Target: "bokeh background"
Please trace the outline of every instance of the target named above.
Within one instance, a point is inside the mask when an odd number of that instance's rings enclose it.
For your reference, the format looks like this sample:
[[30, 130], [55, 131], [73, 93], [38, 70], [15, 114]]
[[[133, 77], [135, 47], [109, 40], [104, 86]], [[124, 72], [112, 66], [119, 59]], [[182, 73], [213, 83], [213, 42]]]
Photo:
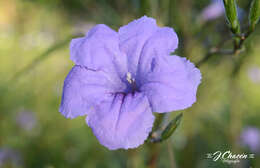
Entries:
[[[184, 115], [181, 125], [168, 141], [155, 145], [145, 144], [136, 149], [111, 151], [101, 146], [91, 131], [87, 126], [83, 117], [71, 120], [64, 118], [58, 111], [62, 93], [63, 82], [73, 63], [69, 58], [69, 42], [72, 38], [86, 33], [90, 28], [99, 23], [104, 23], [116, 30], [121, 26], [144, 15], [155, 17], [159, 26], [172, 26], [178, 34], [180, 42], [177, 54], [186, 57], [195, 63], [202, 59], [209, 51], [213, 47], [221, 45], [225, 48], [232, 48], [231, 34], [226, 23], [223, 6], [220, 0], [213, 1], [207, 0], [184, 0], [180, 1], [174, 0], [0, 0], [0, 167], [7, 168], [112, 168], [136, 168], [155, 167], [166, 168], [170, 167], [187, 168], [221, 168], [236, 167], [255, 168], [260, 167], [260, 135], [259, 131], [260, 125], [260, 31], [258, 26], [255, 31], [245, 43], [245, 51], [236, 56], [216, 55], [206, 61], [199, 67], [202, 73], [203, 78], [198, 90], [197, 101], [191, 108], [183, 111]], [[206, 153], [213, 153], [219, 151], [230, 151], [235, 154], [250, 153], [255, 153], [255, 158], [243, 160], [238, 164], [229, 164], [219, 161], [215, 162], [206, 158]], [[240, 22], [244, 30], [247, 26], [250, 1], [238, 0]], [[168, 117], [168, 121], [180, 112], [173, 112]]]

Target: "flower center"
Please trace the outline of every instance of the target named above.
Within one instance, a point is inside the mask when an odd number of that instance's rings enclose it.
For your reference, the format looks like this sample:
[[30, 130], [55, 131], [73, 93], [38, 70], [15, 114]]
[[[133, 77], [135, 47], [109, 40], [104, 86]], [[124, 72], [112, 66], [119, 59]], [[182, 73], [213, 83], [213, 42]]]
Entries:
[[129, 84], [131, 89], [131, 93], [135, 93], [133, 92], [138, 91], [138, 89], [134, 78], [133, 78], [131, 73], [129, 72], [127, 72], [126, 76], [126, 80], [127, 80]]

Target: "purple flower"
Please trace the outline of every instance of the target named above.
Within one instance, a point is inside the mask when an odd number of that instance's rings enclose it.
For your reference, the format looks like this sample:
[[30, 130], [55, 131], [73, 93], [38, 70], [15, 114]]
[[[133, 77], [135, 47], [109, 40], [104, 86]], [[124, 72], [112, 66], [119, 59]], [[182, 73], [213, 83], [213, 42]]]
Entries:
[[144, 142], [152, 128], [154, 120], [153, 112], [161, 113], [184, 109], [190, 107], [196, 100], [196, 91], [201, 79], [200, 71], [190, 62], [184, 58], [177, 56], [170, 56], [170, 53], [175, 51], [178, 46], [178, 37], [172, 28], [166, 27], [161, 28], [157, 26], [155, 20], [145, 16], [120, 28], [118, 33], [111, 29], [105, 25], [98, 25], [91, 29], [85, 37], [74, 39], [70, 43], [71, 58], [76, 64], [69, 73], [64, 82], [63, 94], [60, 111], [65, 117], [70, 118], [87, 115], [87, 123], [101, 144], [112, 150], [120, 148], [128, 149], [137, 147]]
[[36, 118], [34, 114], [32, 112], [28, 111], [22, 111], [18, 113], [16, 120], [18, 125], [22, 128], [27, 131], [30, 131], [35, 127], [36, 123]]
[[19, 166], [23, 163], [22, 162], [20, 155], [17, 151], [7, 148], [0, 148], [0, 167], [5, 166], [8, 164], [9, 165], [11, 164], [13, 166]]
[[248, 147], [251, 151], [256, 152], [260, 150], [260, 133], [259, 129], [258, 129], [254, 127], [248, 127], [244, 129], [241, 135], [241, 140], [242, 144]]
[[260, 68], [257, 66], [253, 66], [249, 68], [248, 71], [248, 76], [249, 78], [252, 82], [257, 84], [260, 83]]
[[[225, 8], [223, 2], [223, 0], [212, 0], [210, 4], [206, 7], [203, 10], [200, 15], [200, 19], [205, 22], [208, 21], [216, 19], [224, 15], [225, 13]], [[239, 21], [240, 19], [241, 23], [244, 17], [245, 13], [243, 9], [238, 7], [237, 9]]]
[[223, 15], [224, 15], [225, 11], [224, 5], [222, 0], [213, 0], [211, 4], [210, 4], [202, 11], [201, 15], [201, 19], [204, 21], [212, 20], [217, 18]]

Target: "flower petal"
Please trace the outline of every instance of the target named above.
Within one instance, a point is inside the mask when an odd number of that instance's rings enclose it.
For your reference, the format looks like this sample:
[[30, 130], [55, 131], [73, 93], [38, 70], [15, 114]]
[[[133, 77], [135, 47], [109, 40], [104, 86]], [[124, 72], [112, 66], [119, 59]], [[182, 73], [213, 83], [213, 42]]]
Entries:
[[196, 96], [197, 88], [200, 83], [201, 77], [200, 71], [194, 65], [194, 64], [184, 58], [177, 56], [166, 56], [168, 57], [155, 58], [151, 61], [151, 65], [147, 68], [148, 70], [143, 74], [143, 79], [141, 82], [141, 86], [140, 90], [145, 93], [148, 98], [152, 108], [152, 111], [161, 113], [165, 112], [169, 112], [177, 110], [181, 110], [190, 107], [196, 100]]
[[89, 114], [90, 109], [94, 104], [107, 99], [110, 95], [112, 93], [125, 90], [125, 86], [126, 87], [116, 75], [112, 76], [110, 73], [109, 75], [103, 71], [99, 70], [99, 71], [88, 69], [84, 67], [80, 66], [74, 66], [66, 78], [64, 82], [63, 93], [62, 99], [59, 111], [67, 118], [73, 118], [84, 115]]
[[164, 57], [169, 57], [171, 53], [175, 51], [175, 50], [178, 46], [178, 39], [177, 35], [172, 28], [165, 27], [159, 29], [152, 35], [143, 48], [142, 54], [139, 61], [137, 72], [138, 72], [136, 77], [137, 83], [140, 83], [140, 80], [144, 80], [142, 79], [145, 78], [145, 74], [150, 70], [153, 65], [155, 60], [161, 60], [163, 56]]
[[73, 39], [70, 44], [70, 48], [71, 58], [75, 63], [77, 65], [85, 66], [85, 67], [96, 70], [103, 70], [105, 71], [119, 74], [122, 77], [126, 72], [126, 55], [120, 52], [119, 47], [119, 40], [118, 33], [111, 29], [107, 25], [99, 24], [92, 28], [85, 37]]
[[128, 66], [128, 70], [131, 74], [135, 76], [139, 59], [141, 55], [142, 50], [146, 42], [158, 28], [154, 19], [145, 16], [131, 22], [127, 25], [122, 27], [119, 29], [120, 49], [123, 52], [127, 55]]
[[126, 149], [130, 148], [134, 148], [142, 144], [147, 137], [152, 128], [154, 117], [151, 111], [147, 98], [141, 93], [137, 93], [133, 94], [126, 94], [128, 95], [120, 94], [116, 94], [108, 101], [104, 101], [96, 106], [95, 105], [94, 112], [87, 116], [87, 121], [88, 125], [89, 125], [101, 144], [105, 146], [111, 150], [122, 148]]
[[157, 56], [168, 55], [175, 50], [178, 46], [178, 38], [176, 34], [172, 28], [167, 27], [161, 28], [156, 25], [156, 21], [153, 19], [145, 16], [128, 24], [128, 25], [124, 26], [119, 29], [120, 47], [121, 51], [126, 52], [128, 63], [128, 68], [129, 72], [135, 76], [138, 67], [145, 62], [145, 60], [152, 58]]

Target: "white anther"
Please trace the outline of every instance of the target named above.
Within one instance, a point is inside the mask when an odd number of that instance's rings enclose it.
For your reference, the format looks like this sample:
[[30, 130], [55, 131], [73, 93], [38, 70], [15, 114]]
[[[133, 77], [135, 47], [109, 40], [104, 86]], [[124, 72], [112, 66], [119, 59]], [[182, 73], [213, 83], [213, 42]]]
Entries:
[[132, 76], [130, 72], [127, 72], [126, 77], [127, 80], [130, 84], [134, 82], [134, 78], [133, 80]]

